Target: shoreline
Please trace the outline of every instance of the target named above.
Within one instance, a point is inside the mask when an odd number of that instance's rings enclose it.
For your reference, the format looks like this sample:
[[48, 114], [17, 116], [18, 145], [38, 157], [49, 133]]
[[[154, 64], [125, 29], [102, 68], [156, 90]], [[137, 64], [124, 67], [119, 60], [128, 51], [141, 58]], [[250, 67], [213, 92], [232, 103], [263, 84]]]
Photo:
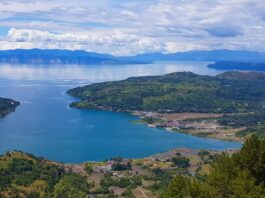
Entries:
[[[146, 157], [120, 157], [126, 160], [136, 160], [153, 159], [157, 157], [158, 156], [166, 156], [169, 154], [175, 153], [176, 151], [180, 151], [198, 152], [202, 150], [219, 153], [227, 153], [236, 152], [240, 150], [240, 148], [236, 149], [237, 148], [233, 148], [219, 149], [221, 150], [215, 149], [203, 149], [195, 148], [177, 147], [179, 148], [174, 148], [145, 156]], [[109, 159], [101, 160], [97, 161], [93, 160], [89, 160], [81, 162], [75, 162], [71, 163], [49, 159], [48, 157], [43, 156], [36, 154], [35, 154], [32, 152], [28, 152], [14, 149], [14, 150], [2, 152], [0, 153], [0, 157], [7, 154], [8, 153], [22, 153], [24, 154], [37, 156], [38, 158], [43, 160], [47, 162], [53, 163], [59, 165], [67, 165], [65, 166], [74, 165], [80, 165], [88, 163], [102, 163], [109, 160]], [[111, 159], [112, 158], [116, 156], [113, 156], [109, 158]]]
[[[207, 123], [208, 120], [221, 117], [225, 114], [205, 113], [192, 113], [188, 112], [184, 113], [169, 113], [164, 114], [155, 112], [135, 110], [133, 111], [125, 110], [114, 110], [110, 107], [96, 106], [89, 108], [79, 107], [75, 105], [80, 102], [75, 102], [70, 104], [70, 108], [93, 110], [106, 111], [121, 113], [127, 113], [131, 115], [135, 116], [139, 119], [131, 123], [138, 124], [143, 124], [151, 128], [157, 128], [172, 132], [176, 132], [185, 134], [189, 134], [198, 137], [212, 138], [220, 140], [237, 142], [244, 143], [246, 137], [239, 137], [235, 134], [245, 128], [230, 128], [228, 129], [224, 126], [218, 125], [212, 122]], [[186, 120], [193, 120], [194, 118], [195, 124], [191, 126], [196, 128], [193, 129], [187, 129], [179, 127], [179, 122], [182, 122]], [[147, 118], [156, 119], [161, 119], [161, 121], [166, 122], [165, 126], [160, 123], [149, 123], [143, 120]], [[202, 123], [196, 123], [196, 119], [202, 119]], [[171, 115], [176, 116], [176, 118], [171, 119]], [[186, 125], [189, 126], [190, 122]]]
[[[176, 173], [188, 176], [202, 177], [210, 173], [211, 167], [210, 165], [217, 156], [224, 152], [230, 155], [238, 151], [229, 149], [231, 150], [219, 151], [215, 150], [193, 149], [179, 148], [177, 149], [172, 149], [166, 152], [159, 153], [142, 158], [135, 159], [133, 158], [124, 158], [120, 157], [110, 158], [108, 160], [96, 162], [90, 161], [79, 163], [63, 163], [57, 162], [41, 157], [36, 156], [29, 153], [18, 151], [12, 151], [0, 156], [0, 165], [7, 166], [6, 164], [11, 162], [15, 159], [19, 159], [24, 162], [30, 161], [47, 166], [54, 166], [66, 175], [74, 175], [85, 178], [85, 180], [91, 187], [87, 194], [92, 197], [96, 196], [113, 194], [119, 196], [129, 191], [136, 197], [142, 197], [143, 194], [147, 194], [151, 197], [158, 198], [160, 194], [156, 187], [162, 188], [164, 186], [156, 186], [164, 182], [167, 182], [169, 178], [173, 177]], [[107, 186], [107, 191], [102, 191], [103, 186], [105, 188], [104, 181], [108, 178], [111, 183]], [[29, 188], [39, 190], [39, 185], [30, 185]], [[28, 187], [22, 186], [20, 189], [28, 190]], [[179, 163], [178, 159], [179, 159], [183, 162]]]
[[[235, 134], [243, 128], [230, 128], [228, 129], [223, 126], [217, 124], [215, 119], [223, 116], [225, 114], [201, 113], [178, 113], [164, 114], [152, 112], [139, 111], [135, 111], [130, 114], [140, 117], [139, 120], [134, 123], [144, 124], [149, 127], [154, 128], [160, 128], [171, 132], [175, 132], [192, 135], [197, 137], [212, 138], [220, 140], [237, 142], [244, 143], [244, 137], [237, 137]], [[151, 123], [150, 124], [150, 120], [155, 122]]]
[[20, 104], [20, 102], [16, 101], [15, 101], [11, 99], [2, 98], [0, 96], [0, 99], [2, 99], [6, 105], [8, 105], [5, 110], [4, 108], [1, 112], [0, 110], [0, 118], [3, 118], [9, 115], [10, 114], [15, 112], [17, 108]]
[[[149, 156], [135, 158], [125, 157], [120, 157], [123, 158], [125, 160], [129, 160], [136, 161], [140, 160], [151, 159], [153, 160], [158, 157], [161, 158], [165, 157], [164, 158], [168, 157], [168, 155], [170, 155], [174, 156], [176, 152], [180, 152], [181, 153], [183, 152], [196, 153], [200, 151], [208, 151], [214, 153], [234, 153], [240, 150], [240, 148], [236, 149], [237, 148], [229, 148], [220, 150], [216, 149], [206, 149], [192, 148], [180, 147], [178, 148], [173, 148], [163, 152], [164, 151], [160, 152], [148, 155]], [[53, 163], [59, 165], [69, 166], [74, 165], [81, 165], [89, 163], [97, 163], [95, 164], [102, 163], [106, 163], [104, 162], [111, 160], [112, 158], [116, 158], [114, 156], [109, 158], [110, 159], [101, 160], [97, 161], [93, 160], [89, 160], [81, 162], [76, 162], [71, 163], [60, 161], [52, 160], [47, 157], [38, 155], [31, 152], [27, 152], [18, 150], [11, 150], [13, 151], [8, 151], [1, 153], [0, 152], [0, 157], [7, 154], [8, 152], [9, 154], [16, 153], [22, 153], [27, 155], [31, 155], [36, 157], [47, 162]]]

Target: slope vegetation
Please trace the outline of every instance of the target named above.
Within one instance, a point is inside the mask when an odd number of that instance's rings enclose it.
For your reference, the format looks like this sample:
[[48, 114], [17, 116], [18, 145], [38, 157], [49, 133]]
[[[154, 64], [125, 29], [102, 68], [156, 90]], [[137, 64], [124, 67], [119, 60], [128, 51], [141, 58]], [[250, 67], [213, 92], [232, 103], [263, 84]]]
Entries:
[[82, 101], [70, 104], [72, 107], [83, 108], [98, 108], [109, 109], [117, 111], [126, 111], [141, 110], [146, 111], [179, 113], [182, 112], [209, 113], [243, 113], [253, 111], [262, 111], [265, 104], [265, 74], [261, 73], [226, 72], [217, 76], [204, 76], [198, 75], [188, 72], [172, 73], [167, 75], [159, 76], [136, 77], [121, 81], [101, 83], [90, 85], [69, 90], [68, 93], [73, 96], [81, 99]]

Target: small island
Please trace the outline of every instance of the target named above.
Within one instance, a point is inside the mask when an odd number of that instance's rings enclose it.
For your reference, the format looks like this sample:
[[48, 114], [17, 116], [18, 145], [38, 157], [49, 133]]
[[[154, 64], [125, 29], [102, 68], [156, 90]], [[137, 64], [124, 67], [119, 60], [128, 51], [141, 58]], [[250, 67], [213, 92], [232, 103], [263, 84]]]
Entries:
[[0, 96], [0, 118], [5, 116], [12, 112], [14, 112], [17, 107], [20, 103], [16, 101], [10, 99], [2, 98]]
[[265, 121], [265, 74], [254, 72], [235, 72], [231, 71], [215, 76], [207, 76], [194, 74], [190, 72], [185, 72], [173, 73], [161, 76], [150, 76], [129, 78], [122, 81], [98, 83], [69, 90], [68, 94], [75, 97], [80, 98], [80, 102], [75, 102], [70, 105], [71, 107], [85, 109], [97, 109], [128, 112], [135, 114], [142, 118], [139, 122], [147, 124], [152, 127], [160, 127], [175, 131], [189, 133], [194, 135], [212, 137], [222, 139], [243, 141], [249, 134], [256, 133], [259, 137], [264, 137]]
[[233, 70], [250, 71], [265, 71], [265, 63], [261, 63], [247, 62], [242, 62], [224, 61], [220, 61], [213, 64], [209, 64], [208, 67], [209, 68], [211, 68], [219, 70]]

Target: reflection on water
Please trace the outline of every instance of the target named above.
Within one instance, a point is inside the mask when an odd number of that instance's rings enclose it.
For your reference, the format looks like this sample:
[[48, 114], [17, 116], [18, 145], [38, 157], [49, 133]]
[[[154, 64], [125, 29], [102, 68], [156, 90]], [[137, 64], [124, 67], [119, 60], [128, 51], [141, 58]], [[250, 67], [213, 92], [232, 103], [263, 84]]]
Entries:
[[123, 79], [133, 76], [158, 75], [174, 72], [185, 71], [190, 71], [198, 74], [215, 75], [221, 72], [216, 70], [207, 68], [208, 62], [157, 62], [153, 64], [141, 65], [97, 65], [91, 66], [69, 65], [38, 66], [26, 65], [14, 65], [0, 64], [0, 78], [17, 79], [45, 80], [87, 80], [92, 82], [103, 81], [109, 81]]

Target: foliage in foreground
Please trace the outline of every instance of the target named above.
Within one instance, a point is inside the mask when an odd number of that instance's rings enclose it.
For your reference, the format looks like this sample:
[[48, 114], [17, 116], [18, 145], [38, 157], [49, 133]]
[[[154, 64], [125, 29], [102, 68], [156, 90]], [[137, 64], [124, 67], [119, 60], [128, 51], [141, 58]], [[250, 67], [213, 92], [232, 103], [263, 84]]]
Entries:
[[214, 198], [212, 197], [221, 198], [256, 198], [265, 197], [265, 140], [259, 140], [257, 136], [253, 135], [246, 142], [243, 146], [240, 152], [236, 153], [231, 156], [224, 154], [217, 159], [212, 166], [212, 169], [210, 173], [204, 181], [200, 181], [195, 178], [179, 175], [174, 178], [162, 194], [162, 198], [182, 198], [186, 197], [207, 198]]

